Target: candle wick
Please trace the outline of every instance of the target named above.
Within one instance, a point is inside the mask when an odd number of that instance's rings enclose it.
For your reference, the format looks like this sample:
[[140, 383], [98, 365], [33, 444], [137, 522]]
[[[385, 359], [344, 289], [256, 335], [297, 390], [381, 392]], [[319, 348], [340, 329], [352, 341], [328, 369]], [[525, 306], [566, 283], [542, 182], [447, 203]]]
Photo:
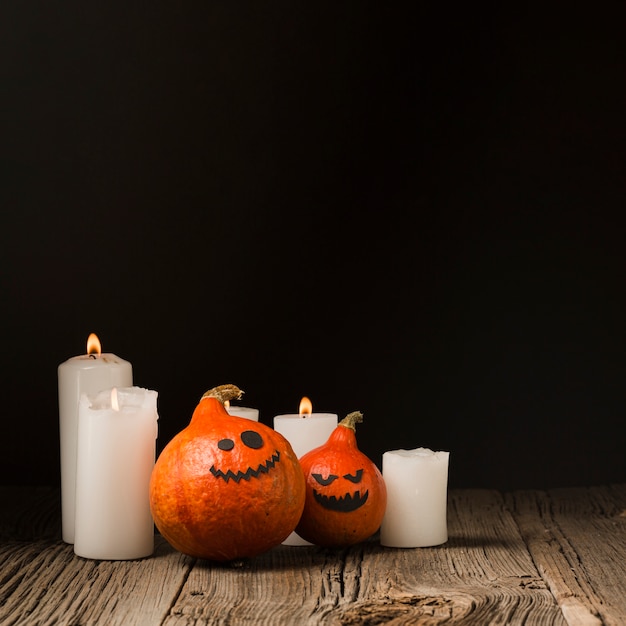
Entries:
[[93, 353], [92, 353], [88, 355], [90, 357], [88, 358], [97, 359], [97, 355]]

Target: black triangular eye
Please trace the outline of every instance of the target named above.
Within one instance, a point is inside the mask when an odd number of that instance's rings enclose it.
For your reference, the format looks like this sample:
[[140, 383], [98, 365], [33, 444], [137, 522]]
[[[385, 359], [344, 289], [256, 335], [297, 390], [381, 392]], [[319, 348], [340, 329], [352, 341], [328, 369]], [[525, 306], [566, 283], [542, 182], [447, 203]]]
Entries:
[[339, 476], [330, 474], [325, 480], [322, 475], [313, 473], [312, 475], [315, 480], [321, 485], [326, 486], [330, 484], [335, 480], [339, 477]]
[[253, 449], [257, 449], [261, 448], [264, 444], [263, 438], [261, 436], [258, 432], [250, 430], [244, 431], [241, 435], [241, 439], [245, 445]]
[[363, 473], [363, 469], [359, 469], [356, 473], [355, 475], [347, 474], [342, 477], [344, 478], [350, 481], [350, 482], [357, 483], [361, 482]]

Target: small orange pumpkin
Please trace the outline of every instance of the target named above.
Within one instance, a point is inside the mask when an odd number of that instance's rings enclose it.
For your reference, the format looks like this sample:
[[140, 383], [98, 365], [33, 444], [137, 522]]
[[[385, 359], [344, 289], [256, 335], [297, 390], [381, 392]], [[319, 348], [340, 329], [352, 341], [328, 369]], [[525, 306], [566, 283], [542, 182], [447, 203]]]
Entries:
[[229, 414], [224, 407], [224, 401], [241, 397], [243, 392], [233, 385], [222, 385], [205, 393], [196, 408], [189, 425], [169, 442], [158, 458], [151, 476], [149, 498], [155, 525], [166, 540], [179, 551], [198, 558], [221, 561], [252, 557], [280, 544], [295, 528], [304, 507], [305, 491], [304, 475], [292, 447], [283, 436], [264, 424]]
[[326, 547], [341, 547], [353, 545], [367, 539], [379, 529], [385, 512], [387, 499], [386, 487], [381, 473], [373, 462], [358, 449], [356, 439], [356, 423], [362, 422], [363, 416], [359, 411], [348, 414], [336, 427], [325, 444], [303, 455], [300, 460], [307, 484], [304, 511], [295, 530], [301, 537], [314, 544]]

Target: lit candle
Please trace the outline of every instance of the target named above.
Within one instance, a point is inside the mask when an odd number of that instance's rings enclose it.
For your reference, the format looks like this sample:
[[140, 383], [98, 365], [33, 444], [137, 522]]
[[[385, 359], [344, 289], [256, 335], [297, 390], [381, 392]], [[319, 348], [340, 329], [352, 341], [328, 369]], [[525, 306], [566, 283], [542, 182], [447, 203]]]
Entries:
[[82, 394], [94, 394], [100, 391], [114, 387], [125, 387], [132, 386], [132, 364], [112, 354], [102, 354], [100, 341], [96, 335], [92, 333], [87, 340], [87, 354], [71, 358], [58, 366], [59, 433], [60, 437], [61, 497], [62, 513], [62, 535], [64, 542], [74, 543], [76, 468], [78, 411], [79, 400]]
[[82, 394], [79, 405], [78, 444], [76, 482], [76, 508], [74, 552], [79, 556], [95, 559], [110, 560], [137, 559], [151, 555], [154, 549], [154, 525], [149, 502], [149, 481], [155, 462], [157, 430], [157, 392], [138, 387], [108, 389], [92, 396]]
[[[278, 415], [274, 417], [274, 429], [285, 437], [291, 445], [298, 459], [311, 450], [324, 444], [338, 424], [338, 415], [333, 413], [312, 413], [312, 402], [306, 396], [301, 400], [298, 414], [290, 414]], [[283, 543], [283, 545], [298, 546], [312, 545], [311, 543], [303, 539], [294, 531]]]
[[382, 472], [387, 490], [387, 506], [380, 530], [380, 541], [382, 545], [393, 547], [423, 547], [440, 545], [447, 541], [447, 492], [449, 452], [441, 451], [435, 452], [425, 447], [411, 450], [397, 450], [385, 452], [382, 458]]
[[259, 421], [259, 410], [254, 408], [237, 406], [238, 405], [231, 405], [229, 401], [226, 401], [224, 404], [226, 411], [231, 415], [245, 418], [254, 421]]

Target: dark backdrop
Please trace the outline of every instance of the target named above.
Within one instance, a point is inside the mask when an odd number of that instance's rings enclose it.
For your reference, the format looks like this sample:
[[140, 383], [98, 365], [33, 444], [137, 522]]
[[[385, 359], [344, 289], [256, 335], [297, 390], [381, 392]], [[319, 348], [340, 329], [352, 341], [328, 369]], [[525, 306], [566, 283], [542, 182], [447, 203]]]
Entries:
[[563, 6], [562, 13], [502, 8], [499, 4], [402, 10], [376, 3], [102, 3], [32, 1], [3, 3], [0, 12], [0, 237], [3, 369], [0, 465], [3, 483], [58, 483], [57, 365], [84, 351], [87, 334], [97, 332], [105, 349], [133, 362], [136, 384], [159, 391], [160, 448], [185, 425], [204, 390], [231, 381], [246, 391], [244, 404], [259, 408], [266, 424], [277, 414], [296, 412], [302, 395], [311, 397], [315, 411], [364, 412], [358, 436], [361, 448], [379, 464], [384, 450], [422, 446], [451, 451], [451, 487], [537, 488], [626, 481], [623, 434], [625, 361], [624, 152], [624, 9]]

